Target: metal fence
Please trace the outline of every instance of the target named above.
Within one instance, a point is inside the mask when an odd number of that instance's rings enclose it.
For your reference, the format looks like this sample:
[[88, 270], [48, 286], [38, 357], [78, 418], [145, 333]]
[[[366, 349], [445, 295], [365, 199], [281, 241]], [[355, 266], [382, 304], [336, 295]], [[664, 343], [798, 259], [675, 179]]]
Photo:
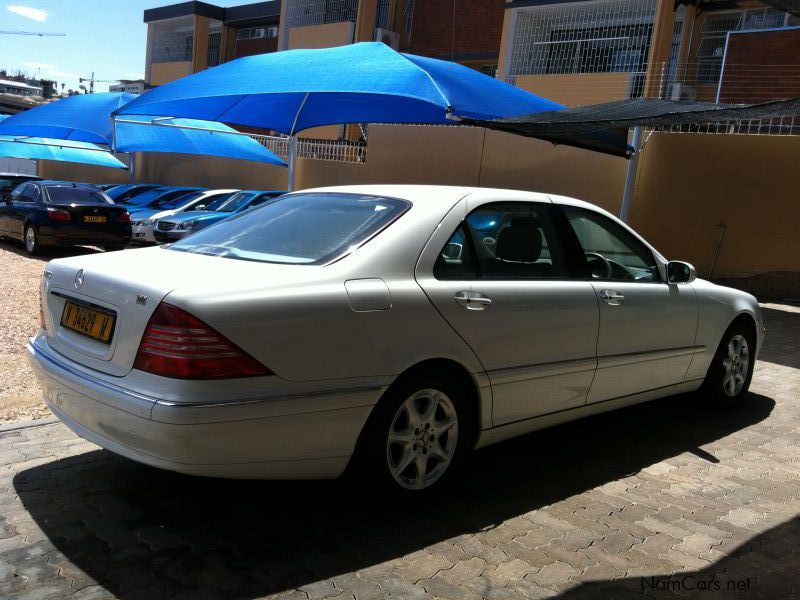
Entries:
[[286, 4], [286, 27], [290, 28], [341, 22], [346, 21], [355, 21], [358, 13], [358, 0], [288, 0]]
[[509, 75], [513, 77], [521, 75], [643, 71], [646, 65], [656, 10], [656, 0], [597, 0], [592, 2], [563, 3], [519, 9], [515, 14]]
[[[332, 140], [308, 138], [298, 138], [297, 151], [298, 158], [351, 163], [365, 163], [367, 159], [367, 144], [363, 142], [354, 142], [347, 140]], [[288, 137], [284, 136], [253, 135], [251, 137], [262, 145], [282, 158], [288, 158]]]

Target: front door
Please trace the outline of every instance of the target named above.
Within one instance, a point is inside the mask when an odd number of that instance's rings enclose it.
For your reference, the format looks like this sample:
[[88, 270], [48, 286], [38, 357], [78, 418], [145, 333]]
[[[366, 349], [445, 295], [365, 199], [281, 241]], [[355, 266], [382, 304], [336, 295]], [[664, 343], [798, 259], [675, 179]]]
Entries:
[[588, 402], [598, 402], [674, 385], [683, 381], [694, 351], [698, 313], [695, 291], [691, 285], [671, 285], [664, 282], [652, 251], [634, 235], [618, 223], [595, 211], [582, 207], [560, 206], [584, 251], [588, 273], [600, 307], [600, 326], [597, 350], [598, 368], [589, 396]]
[[493, 400], [492, 422], [496, 426], [584, 405], [595, 370], [598, 323], [598, 304], [590, 281], [570, 281], [567, 261], [552, 220], [552, 205], [542, 196], [542, 202], [493, 200], [475, 195], [468, 197], [460, 215], [450, 214], [426, 248], [417, 271], [418, 281], [439, 311], [479, 358], [491, 381]]

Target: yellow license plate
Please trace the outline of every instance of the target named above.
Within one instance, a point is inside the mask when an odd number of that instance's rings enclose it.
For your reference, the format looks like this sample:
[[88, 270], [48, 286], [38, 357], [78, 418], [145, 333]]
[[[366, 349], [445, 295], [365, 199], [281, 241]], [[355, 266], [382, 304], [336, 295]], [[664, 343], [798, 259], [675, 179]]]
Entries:
[[109, 343], [114, 327], [115, 319], [115, 315], [79, 305], [70, 302], [66, 302], [61, 319], [61, 326], [70, 329], [87, 336], [105, 343]]
[[105, 216], [84, 216], [83, 218], [84, 222], [99, 223], [103, 223], [107, 222], [107, 217]]

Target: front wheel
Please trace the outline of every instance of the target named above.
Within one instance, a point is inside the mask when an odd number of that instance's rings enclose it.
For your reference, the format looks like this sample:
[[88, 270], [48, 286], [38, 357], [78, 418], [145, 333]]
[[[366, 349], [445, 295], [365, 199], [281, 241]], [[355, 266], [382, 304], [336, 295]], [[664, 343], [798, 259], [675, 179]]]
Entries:
[[41, 253], [41, 247], [37, 233], [33, 225], [28, 225], [25, 227], [24, 242], [26, 251], [31, 255], [37, 255]]
[[419, 493], [437, 487], [455, 471], [471, 447], [473, 425], [465, 391], [459, 382], [448, 377], [431, 374], [413, 378], [389, 389], [381, 400], [367, 426], [359, 458], [370, 474], [379, 476], [385, 487], [403, 490], [410, 493]]
[[742, 323], [738, 323], [731, 326], [725, 334], [716, 353], [703, 384], [702, 391], [713, 400], [722, 401], [728, 401], [740, 399], [748, 390], [752, 379], [755, 357], [755, 337], [751, 328]]

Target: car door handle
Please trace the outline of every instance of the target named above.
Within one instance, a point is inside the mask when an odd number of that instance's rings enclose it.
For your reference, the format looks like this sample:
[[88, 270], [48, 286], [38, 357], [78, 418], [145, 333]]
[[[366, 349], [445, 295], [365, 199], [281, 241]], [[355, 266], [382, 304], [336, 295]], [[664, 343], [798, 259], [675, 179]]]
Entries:
[[478, 292], [464, 291], [460, 291], [455, 294], [454, 298], [457, 303], [469, 310], [482, 310], [492, 304], [492, 300], [488, 297]]
[[605, 289], [600, 291], [600, 295], [601, 299], [609, 305], [614, 306], [619, 306], [625, 301], [625, 296], [614, 290]]

